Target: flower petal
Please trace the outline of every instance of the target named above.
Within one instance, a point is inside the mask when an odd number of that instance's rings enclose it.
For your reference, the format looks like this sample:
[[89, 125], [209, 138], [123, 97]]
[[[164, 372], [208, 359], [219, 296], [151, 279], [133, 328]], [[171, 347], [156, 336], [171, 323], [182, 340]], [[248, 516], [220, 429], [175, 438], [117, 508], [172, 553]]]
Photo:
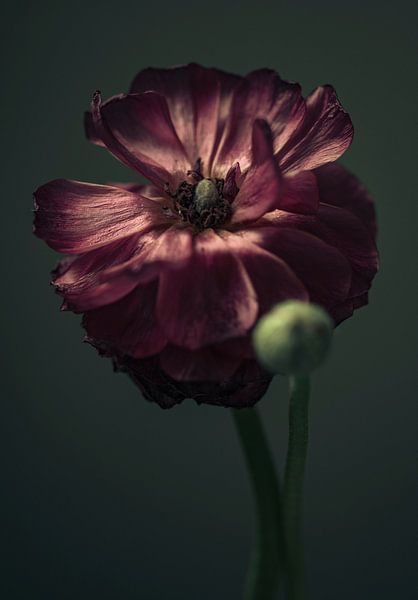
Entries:
[[284, 146], [277, 152], [276, 156], [280, 164], [281, 170], [285, 172], [295, 172], [303, 170], [310, 170], [329, 162], [337, 160], [345, 151], [351, 143], [353, 135], [353, 127], [349, 116], [342, 107], [332, 86], [327, 85], [319, 87], [309, 95], [306, 101], [306, 112], [302, 121]]
[[162, 352], [160, 356], [160, 363], [162, 368], [169, 376], [178, 381], [196, 381], [205, 382], [212, 381], [219, 382], [227, 379], [232, 376], [239, 366], [241, 361], [240, 358], [220, 352], [218, 346], [210, 346], [192, 351], [172, 345], [168, 345]]
[[166, 271], [161, 274], [157, 305], [158, 319], [168, 338], [174, 344], [192, 350], [245, 334], [253, 324], [257, 314], [258, 308], [256, 296], [248, 276], [239, 260], [232, 254], [223, 240], [209, 228], [195, 237], [194, 253], [184, 267], [172, 272]]
[[286, 211], [307, 214], [315, 214], [319, 206], [319, 195], [317, 181], [315, 175], [312, 171], [302, 171], [292, 175], [283, 176], [283, 187], [279, 204], [279, 208]]
[[258, 236], [262, 236], [258, 228], [252, 236], [244, 234], [240, 235], [225, 232], [222, 234], [231, 251], [237, 256], [244, 266], [250, 278], [257, 295], [259, 309], [258, 318], [272, 308], [276, 303], [290, 299], [308, 300], [308, 295], [303, 283], [283, 260], [258, 245]]
[[87, 333], [87, 341], [109, 354], [126, 355], [137, 358], [154, 355], [161, 351], [165, 346], [167, 342], [166, 338], [155, 318], [155, 302], [157, 293], [158, 281], [153, 281], [137, 287], [128, 295], [113, 304], [84, 313], [83, 325]]
[[324, 242], [312, 234], [294, 228], [276, 227], [262, 227], [243, 232], [243, 238], [260, 246], [281, 259], [296, 275], [303, 283], [309, 294], [309, 300], [322, 305], [326, 308], [330, 308], [346, 300], [349, 293], [351, 282], [351, 266], [347, 259], [334, 247]]
[[202, 158], [205, 175], [210, 177], [211, 171], [211, 157], [215, 146], [223, 130], [225, 120], [229, 110], [233, 90], [242, 78], [213, 68], [206, 68], [196, 64], [190, 64], [169, 69], [160, 69], [150, 68], [140, 72], [136, 77], [131, 87], [132, 92], [144, 92], [148, 90], [154, 90], [166, 98], [172, 120], [178, 136], [186, 149], [190, 161], [193, 165], [198, 158]]
[[94, 96], [92, 110], [95, 134], [117, 158], [146, 177], [161, 189], [165, 184], [178, 181], [191, 166], [190, 162], [174, 128], [165, 98], [160, 94], [153, 92], [147, 92], [142, 94], [133, 94], [117, 96], [102, 104], [100, 96]]
[[114, 302], [126, 295], [140, 283], [139, 277], [125, 275], [134, 256], [138, 262], [142, 255], [148, 256], [155, 242], [161, 234], [161, 230], [153, 230], [142, 235], [133, 235], [80, 255], [71, 257], [70, 262], [67, 258], [60, 262], [59, 267], [54, 272], [53, 284], [57, 292], [64, 297], [64, 303], [61, 310], [71, 310], [75, 312], [81, 312], [94, 309]]
[[350, 296], [354, 297], [364, 294], [369, 289], [372, 280], [378, 269], [378, 256], [375, 243], [367, 230], [359, 219], [347, 210], [321, 203], [317, 216], [299, 215], [282, 211], [275, 211], [262, 218], [265, 224], [270, 223], [278, 227], [293, 228], [308, 232], [339, 250], [349, 262], [352, 268], [352, 275]]
[[304, 102], [299, 85], [282, 80], [274, 71], [267, 69], [261, 69], [248, 74], [235, 89], [231, 107], [224, 133], [220, 146], [214, 161], [214, 165], [220, 176], [224, 176], [226, 170], [235, 162], [239, 162], [244, 172], [251, 164], [251, 148], [252, 126], [254, 121], [259, 118], [267, 121], [272, 129], [275, 153], [285, 143], [302, 118], [305, 111]]
[[140, 389], [147, 400], [155, 402], [162, 408], [166, 409], [172, 407], [191, 397], [199, 404], [204, 403], [221, 406], [231, 406], [237, 408], [254, 405], [265, 393], [272, 379], [271, 375], [262, 369], [255, 360], [244, 361], [236, 372], [228, 379], [221, 381], [177, 381], [165, 373], [159, 363], [159, 357], [154, 357], [143, 359], [134, 359], [125, 356], [116, 358], [115, 365], [117, 370], [126, 371]]
[[60, 252], [72, 254], [87, 252], [133, 234], [142, 233], [165, 224], [169, 225], [170, 221], [159, 204], [137, 194], [114, 187], [67, 180], [54, 180], [39, 188], [35, 193], [35, 210], [34, 231], [37, 236], [45, 240], [51, 247]]
[[267, 212], [278, 206], [283, 187], [281, 175], [273, 154], [272, 137], [270, 128], [266, 121], [259, 119], [254, 122], [252, 140], [252, 162], [241, 187], [232, 205], [233, 211], [231, 222], [233, 224], [256, 220]]
[[345, 209], [351, 212], [361, 220], [363, 224], [370, 232], [374, 238], [376, 235], [376, 217], [373, 202], [369, 194], [363, 184], [351, 173], [341, 165], [333, 163], [321, 167], [315, 170], [322, 202]]

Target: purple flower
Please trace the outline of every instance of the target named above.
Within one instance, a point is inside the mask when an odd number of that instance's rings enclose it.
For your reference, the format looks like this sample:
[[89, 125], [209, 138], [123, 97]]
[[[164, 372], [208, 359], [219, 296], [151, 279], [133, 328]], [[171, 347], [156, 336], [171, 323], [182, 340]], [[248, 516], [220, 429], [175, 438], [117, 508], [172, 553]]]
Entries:
[[98, 185], [66, 180], [54, 180], [35, 191], [35, 233], [57, 251], [67, 254], [54, 273], [53, 285], [64, 298], [63, 308], [82, 314], [88, 341], [114, 360], [116, 367], [127, 371], [148, 398], [167, 408], [188, 396], [202, 402], [234, 406], [253, 405], [264, 393], [271, 378], [256, 364], [249, 335], [258, 318], [278, 302], [292, 298], [321, 304], [338, 324], [367, 302], [367, 293], [379, 265], [375, 243], [375, 216], [371, 199], [356, 178], [335, 162], [352, 142], [353, 126], [331, 86], [319, 87], [304, 100], [299, 85], [282, 80], [274, 71], [263, 69], [242, 77], [193, 64], [169, 69], [146, 69], [137, 75], [128, 94], [117, 96], [103, 103], [97, 91], [85, 120], [87, 135], [93, 143], [107, 148], [113, 155], [152, 182], [148, 185], [126, 184]]

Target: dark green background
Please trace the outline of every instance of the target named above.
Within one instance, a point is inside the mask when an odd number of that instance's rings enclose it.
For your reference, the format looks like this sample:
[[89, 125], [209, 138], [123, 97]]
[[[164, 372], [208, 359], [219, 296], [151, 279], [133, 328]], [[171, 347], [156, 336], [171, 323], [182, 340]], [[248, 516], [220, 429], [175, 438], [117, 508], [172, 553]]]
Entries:
[[[412, 536], [417, 498], [413, 457], [416, 410], [416, 235], [416, 88], [414, 84], [416, 52], [416, 16], [408, 3], [322, 2], [101, 2], [82, 3], [14, 3], [2, 18], [2, 238], [2, 366], [1, 439], [4, 444], [1, 469], [2, 545], [0, 596], [5, 599], [238, 600], [253, 533], [252, 500], [230, 413], [225, 409], [196, 406], [192, 401], [166, 412], [144, 401], [127, 377], [112, 374], [111, 365], [83, 343], [78, 316], [58, 312], [59, 300], [48, 286], [49, 272], [57, 257], [31, 234], [31, 193], [39, 184], [59, 176], [97, 182], [134, 179], [136, 175], [84, 140], [82, 116], [93, 90], [100, 87], [105, 97], [126, 90], [135, 72], [149, 65], [167, 66], [192, 60], [241, 73], [263, 66], [274, 67], [286, 78], [300, 80], [306, 93], [321, 82], [334, 84], [356, 127], [355, 141], [342, 161], [361, 177], [375, 196], [379, 216], [382, 268], [371, 293], [371, 304], [337, 329], [332, 357], [314, 378], [311, 418], [311, 439], [306, 490], [306, 541], [311, 600], [413, 599], [414, 564]], [[286, 445], [286, 381], [277, 380], [260, 407], [281, 468]]]

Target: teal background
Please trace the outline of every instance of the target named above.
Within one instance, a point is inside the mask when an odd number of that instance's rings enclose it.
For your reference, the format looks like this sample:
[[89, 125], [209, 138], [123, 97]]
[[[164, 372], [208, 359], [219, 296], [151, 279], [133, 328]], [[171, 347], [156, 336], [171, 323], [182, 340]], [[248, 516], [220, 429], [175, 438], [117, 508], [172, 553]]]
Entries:
[[[193, 60], [240, 73], [265, 66], [277, 69], [284, 77], [300, 81], [306, 93], [318, 84], [333, 83], [357, 130], [353, 144], [342, 161], [362, 178], [377, 201], [382, 268], [372, 290], [370, 304], [337, 329], [332, 357], [313, 379], [311, 438], [306, 487], [306, 544], [311, 600], [412, 600], [414, 596], [414, 531], [417, 500], [415, 473], [417, 269], [416, 172], [416, 10], [407, 2], [191, 2], [16, 2], [3, 8], [1, 43], [2, 119], [2, 319], [1, 482], [1, 556], [0, 596], [5, 599], [238, 600], [253, 535], [252, 499], [230, 413], [225, 409], [195, 405], [191, 400], [168, 412], [144, 401], [127, 377], [112, 374], [111, 365], [83, 343], [79, 317], [58, 311], [59, 301], [47, 283], [57, 256], [31, 234], [31, 192], [41, 183], [59, 176], [97, 182], [135, 179], [135, 174], [83, 139], [82, 116], [93, 90], [100, 88], [105, 97], [126, 90], [135, 73], [148, 65], [167, 66]], [[259, 406], [281, 469], [286, 446], [286, 381], [278, 378]]]

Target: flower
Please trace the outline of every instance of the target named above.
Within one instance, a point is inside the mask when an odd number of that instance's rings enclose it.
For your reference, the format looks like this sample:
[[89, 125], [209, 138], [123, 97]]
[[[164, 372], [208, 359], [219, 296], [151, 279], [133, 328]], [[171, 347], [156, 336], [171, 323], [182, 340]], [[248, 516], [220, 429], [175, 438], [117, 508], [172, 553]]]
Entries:
[[193, 64], [169, 69], [147, 69], [138, 73], [129, 92], [102, 102], [100, 92], [94, 93], [91, 110], [85, 117], [86, 135], [94, 144], [106, 147], [115, 157], [151, 181], [149, 185], [131, 184], [100, 185], [55, 179], [35, 191], [35, 233], [57, 251], [68, 254], [53, 273], [53, 284], [64, 299], [63, 309], [82, 314], [88, 341], [104, 354], [113, 358], [116, 368], [127, 371], [148, 398], [167, 408], [189, 396], [197, 401], [232, 406], [252, 405], [265, 393], [271, 376], [257, 365], [250, 340], [255, 321], [278, 302], [290, 299], [314, 302], [326, 309], [337, 324], [367, 302], [367, 294], [378, 265], [373, 204], [365, 190], [355, 177], [335, 162], [352, 142], [353, 128], [331, 85], [319, 87], [304, 100], [299, 85], [282, 80], [273, 70], [261, 69], [242, 77]]

